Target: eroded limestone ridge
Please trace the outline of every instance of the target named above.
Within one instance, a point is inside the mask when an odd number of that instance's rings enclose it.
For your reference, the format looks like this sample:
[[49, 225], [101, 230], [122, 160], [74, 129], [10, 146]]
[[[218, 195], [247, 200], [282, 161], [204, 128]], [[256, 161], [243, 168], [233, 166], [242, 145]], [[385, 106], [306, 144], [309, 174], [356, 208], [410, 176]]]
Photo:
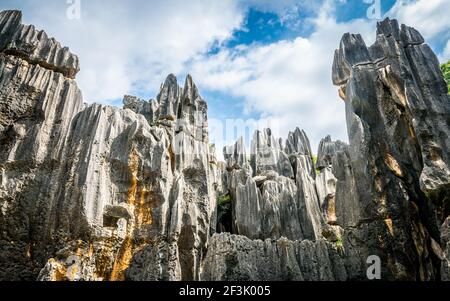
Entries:
[[123, 109], [95, 104], [86, 107], [74, 78], [79, 69], [78, 58], [31, 25], [22, 25], [20, 11], [0, 12], [0, 191], [0, 280], [366, 280], [367, 256], [378, 255], [382, 260], [382, 275], [385, 280], [429, 280], [442, 278], [449, 279], [450, 240], [448, 215], [449, 151], [449, 102], [435, 56], [415, 30], [388, 20], [379, 24], [377, 42], [368, 49], [358, 35], [345, 35], [335, 58], [333, 78], [346, 102], [350, 145], [327, 137], [320, 144], [316, 163], [306, 132], [296, 129], [284, 140], [274, 137], [270, 129], [255, 132], [248, 156], [242, 139], [224, 150], [226, 163], [217, 162], [214, 148], [208, 144], [207, 104], [189, 75], [181, 88], [173, 74], [168, 76], [156, 98], [148, 101], [125, 95]]
[[[297, 129], [284, 144], [271, 135], [270, 130], [255, 133], [250, 160], [245, 160], [243, 141], [239, 140], [234, 147], [225, 148], [227, 162], [226, 183], [232, 202], [232, 235], [222, 234], [213, 236], [205, 262], [205, 278], [234, 280], [244, 279], [321, 280], [366, 279], [367, 257], [374, 255], [380, 256], [382, 264], [382, 276], [384, 280], [449, 280], [449, 246], [450, 144], [450, 101], [437, 58], [421, 36], [414, 28], [398, 25], [397, 21], [388, 19], [378, 24], [377, 39], [373, 46], [367, 47], [360, 35], [345, 34], [336, 53], [333, 68], [333, 80], [345, 102], [350, 146], [327, 137], [321, 141], [315, 166], [306, 136], [303, 132]], [[242, 235], [255, 240], [242, 239]]]
[[45, 32], [41, 30], [37, 30], [33, 25], [22, 25], [22, 15], [20, 11], [4, 11], [0, 13], [0, 52], [13, 55], [21, 58], [32, 64], [37, 64], [49, 69], [59, 72], [70, 78], [74, 78], [80, 69], [79, 64], [79, 60], [77, 56], [71, 53], [67, 47], [63, 47], [53, 38], [49, 38]]
[[[0, 279], [49, 280], [194, 280], [199, 278], [199, 268], [209, 237], [215, 228], [209, 229], [216, 207], [216, 161], [208, 143], [206, 105], [189, 75], [183, 88], [179, 87], [174, 76], [169, 76], [162, 88], [156, 102], [146, 102], [125, 96], [125, 109], [98, 105], [84, 106], [80, 91], [72, 78], [78, 69], [78, 60], [53, 40], [48, 40], [44, 33], [20, 24], [20, 11], [1, 12], [1, 38], [4, 51], [0, 52], [0, 139], [2, 147], [0, 151]], [[139, 106], [157, 109], [141, 111]], [[71, 72], [62, 72], [66, 66]]]

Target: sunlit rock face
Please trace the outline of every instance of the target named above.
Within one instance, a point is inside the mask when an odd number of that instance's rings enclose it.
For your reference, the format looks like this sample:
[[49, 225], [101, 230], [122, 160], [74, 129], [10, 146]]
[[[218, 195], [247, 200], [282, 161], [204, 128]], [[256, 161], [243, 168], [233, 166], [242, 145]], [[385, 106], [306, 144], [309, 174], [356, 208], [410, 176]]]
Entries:
[[81, 94], [73, 78], [79, 69], [77, 57], [33, 27], [20, 24], [21, 14], [16, 11], [1, 12], [0, 95], [0, 133], [1, 147], [0, 226], [1, 230], [0, 279], [7, 279], [78, 280], [112, 280], [137, 279], [198, 280], [200, 262], [211, 231], [210, 225], [216, 210], [215, 183], [222, 180], [216, 170], [216, 161], [208, 143], [206, 104], [189, 75], [183, 88], [179, 87], [173, 74], [167, 78], [156, 101], [145, 102], [136, 98], [124, 97], [125, 109], [98, 105], [84, 106]]
[[225, 162], [217, 162], [214, 146], [209, 143], [207, 105], [190, 75], [181, 87], [174, 75], [169, 75], [153, 101], [125, 95], [122, 108], [85, 103], [74, 79], [80, 68], [78, 57], [31, 25], [22, 25], [19, 11], [3, 11], [0, 17], [0, 280], [32, 280], [55, 281], [78, 280], [118, 281], [125, 280], [366, 280], [367, 257], [378, 254], [382, 261], [383, 280], [416, 280], [449, 279], [449, 121], [449, 101], [436, 58], [417, 31], [389, 20], [379, 23], [376, 43], [368, 49], [359, 35], [345, 35], [335, 55], [333, 79], [345, 101], [350, 144], [326, 138], [321, 141], [316, 160], [305, 132], [297, 128], [283, 140], [268, 129], [256, 131], [247, 151], [243, 139], [224, 149]]
[[244, 236], [239, 236], [223, 233], [214, 235], [210, 242], [210, 248], [204, 260], [204, 268], [202, 272], [202, 279], [215, 281], [219, 280], [224, 281], [343, 281], [348, 279], [342, 252], [332, 244], [322, 239], [314, 242], [309, 240], [297, 241], [292, 241], [283, 237], [277, 240], [251, 240]]
[[233, 232], [254, 239], [279, 238], [283, 236], [292, 239], [309, 239], [314, 240], [320, 237], [321, 226], [323, 222], [315, 189], [315, 174], [313, 160], [308, 139], [303, 131], [297, 130], [289, 135], [285, 148], [281, 145], [280, 140], [272, 135], [270, 128], [263, 131], [256, 131], [251, 143], [252, 147], [250, 156], [246, 159], [246, 151], [242, 139], [238, 140], [234, 146], [225, 147], [224, 156], [227, 161], [227, 187], [233, 200]]
[[2, 53], [10, 54], [21, 58], [29, 62], [60, 73], [69, 78], [74, 78], [80, 69], [78, 57], [71, 53], [67, 47], [63, 47], [54, 38], [49, 38], [45, 32], [37, 30], [33, 25], [24, 25], [21, 23], [22, 19], [22, 14], [18, 11], [5, 11], [0, 13], [0, 49]]

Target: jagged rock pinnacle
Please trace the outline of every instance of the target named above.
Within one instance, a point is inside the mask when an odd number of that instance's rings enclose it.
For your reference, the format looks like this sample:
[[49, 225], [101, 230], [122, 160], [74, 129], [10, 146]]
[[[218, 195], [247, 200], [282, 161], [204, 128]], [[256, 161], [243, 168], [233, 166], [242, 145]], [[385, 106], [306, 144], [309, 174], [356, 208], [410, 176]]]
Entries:
[[63, 47], [54, 38], [49, 38], [45, 32], [36, 30], [33, 25], [22, 25], [22, 13], [19, 11], [2, 11], [0, 14], [0, 52], [17, 56], [32, 64], [36, 64], [47, 69], [62, 73], [65, 76], [73, 79], [80, 70], [78, 57], [70, 52], [67, 47]]

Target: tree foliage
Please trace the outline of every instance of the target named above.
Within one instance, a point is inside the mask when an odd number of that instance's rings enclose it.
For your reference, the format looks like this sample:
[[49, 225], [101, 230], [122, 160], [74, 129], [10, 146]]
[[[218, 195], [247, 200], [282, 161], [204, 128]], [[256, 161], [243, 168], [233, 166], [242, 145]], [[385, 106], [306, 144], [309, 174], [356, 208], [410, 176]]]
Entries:
[[442, 64], [441, 67], [442, 72], [447, 83], [448, 87], [449, 95], [450, 93], [450, 61], [445, 64]]

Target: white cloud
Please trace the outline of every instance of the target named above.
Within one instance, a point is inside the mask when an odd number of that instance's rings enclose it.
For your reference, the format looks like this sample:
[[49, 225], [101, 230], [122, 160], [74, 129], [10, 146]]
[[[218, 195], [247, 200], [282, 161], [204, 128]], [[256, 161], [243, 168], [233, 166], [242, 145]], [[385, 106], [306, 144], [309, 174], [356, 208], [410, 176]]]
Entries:
[[[334, 8], [336, 1], [325, 1], [320, 8], [318, 16], [309, 20], [315, 27], [315, 32], [308, 38], [299, 37], [293, 40], [282, 41], [268, 45], [255, 45], [233, 49], [224, 49], [213, 57], [199, 57], [190, 69], [201, 86], [214, 90], [218, 90], [244, 99], [247, 112], [259, 112], [262, 118], [271, 118], [273, 123], [279, 124], [279, 135], [285, 137], [288, 132], [298, 126], [304, 129], [311, 139], [313, 150], [316, 150], [320, 139], [330, 133], [334, 139], [347, 140], [347, 135], [344, 106], [337, 94], [337, 88], [333, 86], [331, 79], [331, 71], [334, 49], [338, 47], [342, 35], [347, 32], [362, 34], [368, 46], [375, 40], [376, 21], [365, 19], [354, 20], [346, 23], [336, 23]], [[419, 1], [399, 1], [386, 15], [408, 25], [412, 25], [421, 31], [427, 40], [449, 31], [450, 20], [447, 16], [448, 0], [421, 0]], [[450, 57], [450, 41], [442, 56]]]
[[443, 63], [448, 62], [450, 59], [450, 40], [448, 40], [445, 48], [443, 52], [440, 56], [439, 58], [442, 64]]
[[51, 0], [44, 4], [39, 1], [9, 1], [0, 4], [0, 8], [12, 7], [23, 9], [24, 21], [45, 29], [50, 35], [54, 36], [64, 44], [70, 46], [72, 51], [80, 56], [81, 70], [77, 78], [87, 102], [106, 102], [113, 99], [121, 98], [124, 94], [144, 88], [149, 94], [154, 95], [167, 73], [181, 73], [186, 62], [194, 56], [207, 51], [216, 43], [220, 43], [231, 37], [233, 30], [240, 27], [245, 13], [242, 7], [237, 1], [181, 0], [137, 0], [132, 2], [119, 0], [101, 1], [81, 1], [81, 20], [69, 20], [66, 15], [67, 4], [63, 1]]
[[288, 40], [266, 45], [253, 45], [249, 47], [241, 47], [237, 49], [224, 49], [216, 55], [209, 57], [200, 57], [188, 68], [201, 87], [221, 91], [234, 96], [243, 98], [245, 102], [246, 112], [259, 112], [262, 118], [272, 118], [279, 126], [279, 135], [285, 137], [288, 132], [298, 126], [305, 129], [313, 144], [313, 148], [317, 149], [319, 141], [328, 134], [332, 134], [334, 139], [347, 140], [344, 105], [331, 81], [331, 71], [334, 51], [338, 46], [342, 35], [346, 32], [359, 32], [365, 36], [369, 44], [375, 39], [375, 25], [373, 21], [365, 20], [358, 20], [348, 23], [337, 23], [333, 17], [333, 6], [329, 1], [322, 8], [319, 16], [309, 21], [314, 23], [316, 30], [310, 37], [306, 38], [299, 37], [294, 40]]
[[147, 96], [155, 95], [160, 84], [168, 73], [186, 74], [185, 63], [200, 54], [207, 52], [213, 45], [221, 43], [231, 37], [234, 30], [241, 28], [246, 12], [250, 6], [266, 11], [273, 12], [283, 17], [301, 8], [311, 8], [310, 1], [298, 0], [256, 0], [252, 1], [240, 0], [219, 1], [201, 0], [135, 0], [131, 2], [122, 0], [94, 1], [81, 0], [81, 20], [68, 20], [66, 12], [69, 6], [66, 1], [56, 0], [42, 1], [12, 0], [4, 0], [0, 5], [0, 9], [23, 9], [24, 22], [34, 24], [70, 47], [73, 52], [79, 55], [81, 63], [81, 71], [77, 78], [87, 102], [96, 102], [107, 103], [112, 100], [121, 98], [124, 94], [141, 91]]
[[[3, 0], [0, 8], [23, 8], [25, 22], [35, 24], [44, 29], [80, 56], [82, 70], [77, 78], [87, 102], [106, 102], [120, 98], [125, 94], [140, 91], [149, 97], [155, 95], [160, 84], [169, 71], [180, 75], [191, 72], [202, 90], [215, 90], [244, 100], [246, 113], [259, 113], [262, 118], [271, 118], [279, 124], [280, 135], [284, 136], [297, 126], [306, 129], [315, 150], [320, 139], [330, 133], [333, 138], [347, 140], [344, 105], [337, 95], [337, 89], [331, 83], [331, 69], [334, 50], [345, 32], [362, 33], [368, 45], [375, 39], [375, 21], [359, 19], [346, 23], [336, 23], [333, 5], [340, 0], [311, 1], [301, 0], [240, 0], [220, 1], [198, 0], [135, 0], [132, 5], [127, 1], [111, 0], [107, 2], [82, 0], [81, 20], [70, 20], [66, 18], [67, 1], [51, 0], [44, 2]], [[210, 56], [204, 54], [214, 45], [219, 45], [232, 36], [234, 30], [241, 29], [246, 12], [249, 7], [255, 7], [263, 11], [276, 13], [281, 19], [289, 21], [298, 17], [298, 13], [307, 10], [316, 10], [320, 15], [302, 22], [314, 26], [315, 32], [307, 38], [300, 37], [267, 45], [238, 46], [233, 49], [222, 48], [216, 55]], [[416, 1], [401, 1], [387, 14], [419, 29], [427, 39], [449, 33], [450, 20], [447, 16], [448, 0], [420, 0]], [[440, 58], [450, 58], [450, 43]]]
[[448, 34], [450, 30], [450, 19], [448, 15], [449, 7], [449, 0], [398, 0], [394, 7], [389, 11], [388, 15], [392, 17], [397, 18], [400, 22], [416, 28], [423, 34], [426, 39], [430, 39], [442, 34]]

